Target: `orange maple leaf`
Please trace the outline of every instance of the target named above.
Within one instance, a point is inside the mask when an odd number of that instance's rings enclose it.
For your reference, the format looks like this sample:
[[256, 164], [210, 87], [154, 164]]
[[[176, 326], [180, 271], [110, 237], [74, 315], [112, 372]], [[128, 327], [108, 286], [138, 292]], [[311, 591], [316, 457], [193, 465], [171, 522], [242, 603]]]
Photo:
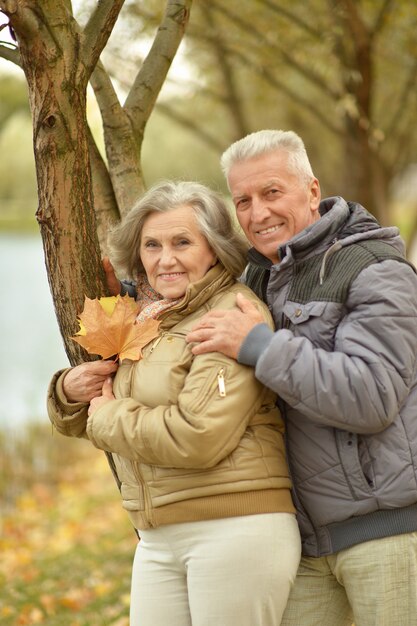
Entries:
[[91, 354], [101, 355], [103, 359], [111, 357], [121, 360], [125, 359], [138, 360], [142, 359], [142, 348], [154, 338], [158, 336], [159, 321], [151, 319], [139, 324], [135, 322], [138, 311], [138, 306], [134, 299], [126, 295], [106, 298], [92, 299], [85, 297], [84, 308], [79, 317], [80, 330], [72, 339], [81, 345]]

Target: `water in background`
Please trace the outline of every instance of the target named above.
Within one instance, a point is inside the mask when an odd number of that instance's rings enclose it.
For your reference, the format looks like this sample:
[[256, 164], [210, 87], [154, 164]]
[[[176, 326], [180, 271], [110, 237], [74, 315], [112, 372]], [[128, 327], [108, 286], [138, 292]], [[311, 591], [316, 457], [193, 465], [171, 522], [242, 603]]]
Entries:
[[[57, 370], [68, 365], [68, 360], [66, 356], [56, 320], [47, 278], [40, 235], [23, 236], [25, 235], [0, 234], [0, 427], [11, 426], [17, 430], [30, 420], [41, 420], [49, 424], [45, 407], [47, 385], [53, 373]], [[415, 247], [412, 256], [413, 261], [417, 263], [417, 247]]]
[[68, 360], [66, 356], [56, 320], [47, 278], [40, 235], [21, 235], [0, 233], [0, 428], [10, 426], [17, 430], [23, 427], [28, 421], [41, 420], [49, 423], [45, 409], [47, 387], [52, 374], [57, 370], [68, 365]]

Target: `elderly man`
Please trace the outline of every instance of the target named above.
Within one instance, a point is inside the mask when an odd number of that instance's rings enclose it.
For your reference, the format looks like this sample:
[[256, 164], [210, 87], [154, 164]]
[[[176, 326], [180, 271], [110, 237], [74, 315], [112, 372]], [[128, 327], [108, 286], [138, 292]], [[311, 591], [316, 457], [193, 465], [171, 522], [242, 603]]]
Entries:
[[240, 298], [241, 312], [212, 312], [187, 338], [196, 344], [193, 352], [220, 351], [256, 369], [257, 378], [278, 393], [286, 419], [288, 453], [293, 482], [293, 494], [303, 541], [303, 557], [282, 624], [286, 626], [349, 626], [354, 619], [356, 626], [410, 626], [417, 621], [417, 399], [416, 371], [417, 337], [417, 279], [414, 269], [405, 261], [403, 245], [396, 228], [382, 228], [363, 207], [337, 197], [320, 201], [319, 181], [314, 177], [302, 140], [294, 132], [258, 131], [233, 144], [221, 158], [240, 225], [252, 245], [245, 280], [271, 308], [276, 327], [275, 334], [262, 323], [254, 306]]
[[[349, 626], [354, 619], [356, 626], [412, 626], [417, 620], [417, 396], [416, 373], [417, 335], [417, 277], [414, 269], [405, 259], [403, 245], [396, 228], [382, 228], [362, 206], [337, 197], [321, 200], [319, 182], [313, 173], [302, 140], [293, 132], [267, 130], [254, 133], [233, 144], [221, 158], [240, 225], [252, 245], [244, 280], [269, 305], [275, 321], [275, 333], [263, 324], [257, 309], [241, 296], [237, 298], [240, 311], [218, 311], [208, 314], [188, 337], [195, 354], [217, 350], [254, 368], [259, 380], [278, 393], [286, 421], [288, 454], [293, 483], [293, 494], [303, 541], [303, 556], [282, 624], [286, 626]], [[120, 289], [110, 265], [105, 266], [114, 292]]]

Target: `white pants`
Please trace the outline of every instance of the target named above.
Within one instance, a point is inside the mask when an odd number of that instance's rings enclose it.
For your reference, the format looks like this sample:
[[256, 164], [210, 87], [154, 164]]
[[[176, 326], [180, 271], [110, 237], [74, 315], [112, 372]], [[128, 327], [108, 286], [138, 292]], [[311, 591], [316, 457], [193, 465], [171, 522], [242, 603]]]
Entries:
[[137, 546], [132, 575], [130, 626], [279, 626], [300, 559], [300, 538], [295, 516], [287, 513], [272, 513], [168, 525], [155, 529], [140, 531], [141, 540]]

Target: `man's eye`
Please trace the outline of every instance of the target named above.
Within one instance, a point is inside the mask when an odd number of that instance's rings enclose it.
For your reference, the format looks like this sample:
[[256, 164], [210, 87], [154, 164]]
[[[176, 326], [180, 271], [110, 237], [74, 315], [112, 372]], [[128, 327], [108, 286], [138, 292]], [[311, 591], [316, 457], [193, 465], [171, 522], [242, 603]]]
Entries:
[[236, 208], [238, 209], [242, 209], [246, 207], [248, 203], [248, 199], [247, 198], [243, 198], [239, 200], [238, 200], [236, 204]]

